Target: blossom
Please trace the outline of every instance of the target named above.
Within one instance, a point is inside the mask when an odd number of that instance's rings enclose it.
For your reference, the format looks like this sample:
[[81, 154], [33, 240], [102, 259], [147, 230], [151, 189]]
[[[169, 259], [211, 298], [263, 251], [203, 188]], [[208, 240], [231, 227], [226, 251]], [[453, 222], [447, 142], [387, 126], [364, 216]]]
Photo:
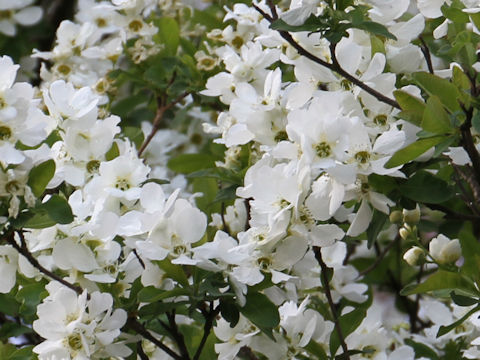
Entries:
[[452, 263], [456, 262], [460, 257], [462, 253], [460, 243], [458, 239], [449, 240], [445, 235], [441, 234], [431, 240], [429, 246], [429, 250], [430, 254], [434, 260], [441, 264], [445, 264]]

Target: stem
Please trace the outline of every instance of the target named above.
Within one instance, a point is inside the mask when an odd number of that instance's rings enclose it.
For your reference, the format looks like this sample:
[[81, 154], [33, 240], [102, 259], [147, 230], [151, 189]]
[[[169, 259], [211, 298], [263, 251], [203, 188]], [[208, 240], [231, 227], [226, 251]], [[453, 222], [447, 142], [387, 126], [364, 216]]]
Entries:
[[472, 135], [470, 130], [472, 125], [473, 108], [466, 109], [462, 106], [466, 116], [466, 120], [460, 127], [461, 134], [462, 138], [463, 147], [468, 154], [473, 166], [474, 172], [478, 183], [480, 179], [480, 155], [477, 150], [474, 143]]
[[213, 326], [213, 322], [221, 309], [218, 306], [215, 310], [213, 307], [213, 302], [210, 303], [209, 311], [204, 313], [204, 317], [206, 314], [206, 318], [205, 320], [203, 336], [195, 354], [193, 358], [193, 360], [198, 360], [205, 345], [209, 335]]
[[419, 36], [419, 40], [421, 41], [422, 45], [420, 48], [425, 58], [429, 72], [431, 73], [429, 74], [434, 74], [434, 70], [432, 62], [430, 50], [429, 50], [428, 46], [424, 40], [422, 36]]
[[[331, 53], [332, 59], [332, 63], [329, 63], [313, 54], [308, 51], [295, 41], [289, 32], [278, 30], [279, 34], [293, 47], [295, 48], [300, 55], [304, 56], [314, 62], [321, 65], [338, 74], [376, 98], [378, 100], [400, 110], [399, 104], [394, 100], [384, 95], [350, 74], [343, 69], [335, 58], [335, 53]], [[256, 5], [252, 4], [253, 7], [266, 19], [272, 24], [276, 19], [266, 13]]]
[[16, 231], [19, 236], [21, 243], [22, 244], [18, 245], [14, 238], [14, 232], [11, 232], [10, 236], [6, 237], [7, 242], [29, 261], [30, 264], [36, 268], [42, 273], [50, 278], [59, 282], [63, 285], [69, 288], [74, 291], [78, 294], [82, 294], [83, 290], [81, 287], [75, 285], [70, 283], [47, 269], [41, 265], [28, 249], [24, 236], [22, 231]]
[[169, 322], [169, 326], [170, 332], [171, 334], [178, 346], [183, 359], [190, 359], [190, 355], [189, 354], [185, 343], [183, 334], [179, 331], [178, 327], [175, 320], [175, 311], [174, 309], [171, 313], [167, 312], [166, 314]]
[[348, 349], [339, 320], [336, 308], [332, 298], [330, 286], [329, 281], [327, 276], [328, 268], [323, 260], [320, 247], [313, 247], [314, 253], [317, 260], [321, 268], [321, 274], [322, 282], [328, 302], [334, 321], [335, 328], [342, 348], [345, 356], [345, 360], [350, 360]]
[[152, 129], [150, 133], [145, 140], [138, 151], [138, 156], [140, 157], [155, 135], [159, 129], [160, 124], [166, 111], [174, 106], [191, 93], [189, 92], [184, 92], [171, 102], [165, 105], [163, 103], [163, 98], [158, 96], [157, 101], [157, 109], [155, 117], [152, 125]]
[[149, 359], [147, 355], [145, 353], [142, 347], [142, 342], [140, 341], [138, 342], [137, 343], [137, 354], [140, 358], [142, 360], [147, 360]]
[[358, 278], [367, 274], [372, 271], [378, 266], [389, 251], [396, 243], [396, 242], [401, 238], [397, 235], [395, 239], [387, 246], [385, 248], [382, 252], [378, 254], [375, 261], [368, 267], [359, 273]]
[[185, 358], [179, 355], [172, 350], [151, 334], [143, 325], [133, 318], [129, 318], [126, 325], [129, 328], [135, 331], [151, 342], [157, 346], [169, 355], [176, 360], [185, 360], [190, 358]]

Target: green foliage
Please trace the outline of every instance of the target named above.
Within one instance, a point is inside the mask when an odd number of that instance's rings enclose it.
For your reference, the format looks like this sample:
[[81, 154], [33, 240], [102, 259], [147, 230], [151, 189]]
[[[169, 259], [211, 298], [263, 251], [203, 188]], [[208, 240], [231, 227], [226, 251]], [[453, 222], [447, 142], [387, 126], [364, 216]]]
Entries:
[[56, 168], [54, 160], [51, 159], [37, 165], [31, 169], [29, 175], [28, 184], [32, 190], [33, 194], [37, 197], [40, 197], [43, 193], [46, 187], [55, 174], [55, 170]]
[[277, 306], [270, 301], [264, 294], [257, 292], [249, 292], [246, 296], [246, 303], [244, 307], [239, 308], [240, 312], [254, 324], [263, 332], [273, 340], [272, 330], [280, 323], [280, 319]]

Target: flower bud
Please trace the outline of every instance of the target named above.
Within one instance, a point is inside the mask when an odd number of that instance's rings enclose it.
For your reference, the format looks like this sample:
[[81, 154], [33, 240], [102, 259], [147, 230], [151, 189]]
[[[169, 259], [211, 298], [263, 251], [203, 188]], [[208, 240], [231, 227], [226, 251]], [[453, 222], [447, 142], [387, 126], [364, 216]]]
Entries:
[[423, 249], [417, 246], [415, 246], [411, 248], [404, 254], [403, 258], [409, 265], [414, 266], [423, 264], [425, 261], [425, 253]]
[[416, 208], [411, 210], [403, 209], [403, 221], [408, 224], [410, 225], [414, 225], [419, 223], [421, 213], [418, 204], [417, 204]]
[[399, 230], [399, 234], [402, 239], [406, 241], [409, 237], [411, 233], [410, 229], [405, 228], [407, 227], [403, 227]]
[[403, 217], [402, 212], [398, 211], [400, 210], [395, 210], [390, 213], [389, 219], [392, 224], [401, 224], [403, 220]]

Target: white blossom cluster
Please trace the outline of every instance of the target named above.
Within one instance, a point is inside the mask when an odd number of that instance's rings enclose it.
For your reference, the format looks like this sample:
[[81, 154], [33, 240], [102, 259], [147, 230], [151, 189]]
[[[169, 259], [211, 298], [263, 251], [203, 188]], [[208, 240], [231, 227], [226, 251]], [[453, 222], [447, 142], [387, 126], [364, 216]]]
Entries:
[[[221, 271], [237, 284], [238, 291], [261, 282], [268, 272], [275, 286], [268, 294], [280, 306], [282, 334], [275, 335], [276, 344], [241, 321], [233, 330], [220, 322], [215, 333], [224, 343], [216, 346], [220, 359], [231, 359], [246, 344], [271, 359], [293, 359], [306, 354], [302, 348], [312, 339], [328, 348], [323, 332], [333, 332], [332, 324], [317, 313], [304, 317], [310, 310], [300, 310], [308, 301], [308, 295], [321, 286], [318, 274], [320, 270], [311, 247], [320, 246], [325, 263], [334, 270], [331, 282], [334, 303], [343, 298], [359, 303], [366, 301], [366, 286], [359, 282], [359, 274], [353, 266], [343, 264], [347, 255], [346, 244], [340, 240], [346, 235], [354, 237], [363, 233], [371, 222], [374, 209], [387, 214], [395, 203], [371, 187], [368, 181], [369, 174], [404, 178], [399, 166], [389, 169], [383, 167], [397, 150], [415, 141], [419, 128], [396, 117], [398, 110], [378, 100], [359, 87], [335, 73], [301, 55], [275, 31], [269, 28], [269, 21], [254, 8], [237, 3], [224, 19], [235, 19], [236, 25], [213, 31], [210, 36], [225, 43], [211, 53], [224, 63], [224, 70], [209, 79], [203, 94], [219, 98], [229, 109], [219, 115], [216, 125], [204, 124], [205, 131], [221, 135], [216, 141], [227, 147], [224, 167], [234, 163], [243, 146], [249, 147], [254, 154], [254, 162], [245, 175], [244, 186], [237, 189], [237, 195], [246, 201], [237, 200], [224, 216], [234, 238], [219, 230], [213, 242], [193, 249], [192, 263], [210, 270]], [[291, 34], [294, 40], [312, 54], [328, 63], [334, 57], [343, 69], [383, 95], [393, 99], [393, 91], [398, 89], [396, 75], [428, 70], [421, 49], [412, 43], [423, 31], [426, 19], [440, 17], [443, 1], [400, 1], [360, 1], [371, 7], [369, 14], [371, 19], [384, 25], [398, 39], [385, 41], [383, 52], [373, 50], [369, 34], [361, 30], [348, 29], [349, 36], [338, 43], [333, 54], [329, 42], [317, 33], [297, 32]], [[415, 359], [414, 351], [404, 343], [409, 325], [404, 316], [378, 315], [378, 303], [370, 309], [361, 325], [346, 341], [349, 348], [370, 349], [370, 359]], [[423, 333], [414, 335], [415, 341], [440, 347], [462, 335], [468, 342], [480, 335], [475, 314], [465, 323], [469, 330], [460, 334], [448, 334], [434, 339], [440, 325], [448, 325], [466, 313], [465, 307], [450, 308], [436, 300], [422, 300], [420, 304], [420, 316], [427, 325]], [[280, 18], [291, 25], [300, 25], [312, 14], [320, 14], [324, 6], [323, 1], [292, 1], [288, 8], [276, 7]], [[440, 235], [430, 243], [431, 258], [441, 264], [455, 262], [461, 255], [459, 242]], [[468, 156], [463, 148], [451, 149], [447, 154], [458, 164], [468, 163]], [[435, 74], [445, 77], [451, 76], [451, 70], [434, 58]], [[399, 88], [420, 99], [420, 89], [412, 85]], [[466, 12], [479, 12], [478, 5], [465, 1]], [[263, 1], [255, 4], [267, 14], [271, 14], [269, 6]], [[443, 23], [435, 32], [436, 37], [445, 36], [446, 30]], [[456, 162], [452, 155], [454, 151], [462, 152], [463, 162]], [[478, 355], [472, 346], [464, 355], [472, 359]], [[238, 230], [248, 217], [248, 231]], [[285, 322], [293, 321], [296, 315], [296, 328], [290, 328]], [[219, 215], [214, 222], [221, 229], [222, 223]], [[302, 300], [302, 306], [292, 305], [288, 302]], [[351, 359], [363, 359], [365, 355], [353, 355]], [[245, 201], [249, 204], [249, 215], [245, 213]]]
[[[368, 183], [371, 175], [405, 178], [400, 166], [389, 169], [383, 167], [396, 151], [415, 141], [419, 128], [396, 117], [398, 110], [380, 101], [345, 78], [299, 55], [255, 8], [240, 3], [228, 10], [225, 19], [235, 23], [208, 35], [224, 44], [207, 53], [197, 52], [197, 62], [207, 59], [223, 65], [224, 71], [210, 77], [202, 94], [218, 98], [229, 109], [219, 114], [216, 124], [205, 123], [204, 132], [219, 135], [215, 142], [226, 145], [224, 167], [233, 168], [243, 150], [248, 149], [251, 163], [237, 192], [237, 200], [223, 215], [214, 214], [211, 225], [216, 231], [212, 241], [198, 243], [205, 238], [208, 217], [196, 207], [181, 177], [163, 186], [154, 181], [170, 174], [165, 165], [170, 150], [187, 141], [185, 136], [172, 131], [158, 132], [145, 159], [140, 158], [134, 144], [121, 134], [120, 118], [108, 112], [113, 87], [107, 72], [119, 68], [127, 40], [136, 42], [129, 50], [136, 65], [162, 49], [151, 39], [157, 30], [146, 18], [159, 8], [174, 11], [176, 5], [152, 0], [79, 1], [75, 21], [63, 21], [58, 29], [55, 47], [49, 52], [36, 52], [34, 56], [50, 62], [50, 67], [42, 63], [40, 90], [25, 83], [14, 83], [18, 67], [7, 55], [0, 59], [0, 198], [8, 207], [9, 219], [21, 216], [21, 210], [49, 200], [49, 194], [37, 200], [27, 182], [30, 169], [52, 158], [56, 172], [46, 187], [49, 191], [64, 185], [69, 188], [68, 201], [74, 216], [73, 223], [25, 231], [25, 244], [43, 268], [62, 274], [63, 279], [84, 289], [80, 294], [52, 280], [47, 286], [48, 295], [38, 307], [33, 329], [45, 340], [33, 349], [40, 359], [121, 359], [132, 353], [125, 343], [131, 340], [119, 330], [127, 323], [127, 311], [118, 309], [111, 294], [100, 290], [109, 284], [116, 286], [118, 296], [128, 297], [133, 282], [140, 278], [141, 284], [171, 291], [178, 283], [167, 277], [159, 262], [166, 261], [222, 274], [235, 292], [238, 305], [245, 305], [248, 288], [270, 280], [274, 285], [263, 291], [279, 309], [280, 323], [270, 338], [242, 314], [235, 327], [219, 316], [214, 329], [218, 359], [235, 359], [245, 345], [269, 359], [301, 359], [309, 355], [304, 348], [313, 342], [328, 351], [334, 323], [316, 310], [315, 301], [339, 303], [342, 298], [352, 304], [342, 309], [342, 316], [361, 306], [369, 307], [359, 327], [344, 340], [350, 349], [363, 349], [367, 354], [351, 355], [351, 359], [399, 360], [416, 358], [409, 341], [424, 343], [438, 350], [461, 336], [472, 345], [462, 355], [472, 359], [480, 357], [480, 324], [475, 313], [458, 330], [436, 338], [438, 329], [463, 317], [469, 309], [426, 297], [419, 301], [419, 317], [426, 325], [422, 331], [412, 335], [407, 315], [396, 310], [393, 296], [379, 291], [370, 291], [356, 268], [345, 260], [366, 250], [366, 240], [359, 238], [356, 254], [351, 254], [344, 237], [357, 238], [368, 229], [375, 211], [388, 214], [395, 203]], [[373, 52], [369, 33], [352, 28], [331, 53], [330, 43], [317, 34], [293, 33], [293, 38], [315, 56], [329, 63], [334, 57], [343, 69], [390, 99], [398, 88], [397, 75], [427, 69], [421, 49], [411, 43], [423, 31], [426, 18], [437, 18], [443, 1], [422, 0], [378, 1], [360, 1], [370, 6], [370, 19], [385, 25], [398, 40], [386, 40], [384, 52]], [[0, 245], [0, 293], [8, 293], [15, 286], [17, 276], [41, 279], [42, 273], [10, 245]], [[453, 264], [461, 255], [460, 241], [440, 234], [430, 242], [429, 255], [439, 264]], [[319, 0], [293, 0], [288, 7], [276, 9], [288, 24], [301, 24], [311, 14], [321, 13], [324, 3]], [[322, 287], [319, 256], [333, 272], [330, 281], [330, 300]], [[450, 149], [447, 154], [459, 165], [469, 162], [462, 149]], [[425, 249], [407, 251], [405, 261], [414, 266]], [[451, 71], [438, 60], [435, 72], [448, 78]], [[400, 89], [420, 99], [420, 88], [410, 85]], [[476, 2], [463, 0], [467, 11], [480, 12]], [[21, 24], [28, 25], [21, 11], [11, 17]], [[437, 37], [444, 36], [444, 23], [434, 32]], [[383, 234], [392, 241], [397, 228]], [[267, 13], [270, 8], [263, 2], [256, 4]], [[22, 7], [32, 4], [24, 0]]]

